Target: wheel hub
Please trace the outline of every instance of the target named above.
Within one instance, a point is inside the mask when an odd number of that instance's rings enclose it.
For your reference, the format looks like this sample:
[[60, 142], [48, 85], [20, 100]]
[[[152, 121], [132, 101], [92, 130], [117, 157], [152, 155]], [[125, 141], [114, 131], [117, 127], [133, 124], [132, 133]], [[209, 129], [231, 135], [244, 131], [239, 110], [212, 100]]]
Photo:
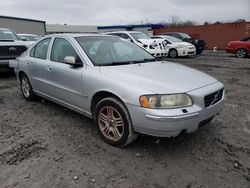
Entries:
[[109, 106], [104, 106], [100, 111], [98, 117], [98, 124], [103, 135], [109, 139], [115, 141], [119, 140], [122, 136], [124, 131], [124, 122], [123, 122], [121, 114], [113, 107]]

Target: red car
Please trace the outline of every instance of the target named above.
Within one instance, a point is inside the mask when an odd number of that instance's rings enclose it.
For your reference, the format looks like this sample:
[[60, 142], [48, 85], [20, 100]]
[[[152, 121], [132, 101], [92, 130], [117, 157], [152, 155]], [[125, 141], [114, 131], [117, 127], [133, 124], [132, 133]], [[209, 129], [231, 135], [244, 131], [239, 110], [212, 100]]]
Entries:
[[248, 37], [239, 41], [230, 41], [227, 46], [226, 51], [228, 53], [232, 53], [236, 55], [236, 57], [240, 58], [244, 58], [245, 57], [250, 56], [250, 37]]

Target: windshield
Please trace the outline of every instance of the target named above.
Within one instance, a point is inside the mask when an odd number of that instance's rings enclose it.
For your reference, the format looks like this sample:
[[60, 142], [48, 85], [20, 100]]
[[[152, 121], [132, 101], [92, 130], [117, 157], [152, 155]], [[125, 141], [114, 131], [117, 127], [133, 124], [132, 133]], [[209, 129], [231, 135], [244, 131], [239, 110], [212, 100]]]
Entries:
[[20, 38], [25, 41], [36, 41], [40, 39], [42, 37], [37, 36], [25, 35], [19, 35]]
[[149, 36], [144, 33], [130, 33], [130, 34], [135, 40], [142, 39], [151, 39]]
[[0, 40], [20, 40], [17, 36], [17, 35], [12, 32], [13, 31], [7, 30], [0, 30]]
[[105, 37], [99, 36], [101, 37], [77, 37], [75, 38], [85, 52], [93, 63], [93, 64], [97, 66], [114, 65], [129, 64], [136, 63], [140, 63], [152, 61], [156, 61], [154, 60], [156, 59], [147, 52], [133, 43], [126, 41], [116, 37]]
[[190, 36], [184, 33], [179, 33], [182, 37], [183, 38], [189, 38], [187, 39], [192, 38]]
[[183, 42], [179, 39], [171, 36], [164, 36], [169, 42], [173, 43], [178, 42]]

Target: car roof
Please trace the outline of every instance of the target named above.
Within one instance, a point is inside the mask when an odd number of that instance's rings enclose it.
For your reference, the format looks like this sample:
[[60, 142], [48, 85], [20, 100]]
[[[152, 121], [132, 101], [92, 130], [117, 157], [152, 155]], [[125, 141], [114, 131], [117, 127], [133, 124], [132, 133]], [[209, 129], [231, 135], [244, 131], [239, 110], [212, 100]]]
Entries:
[[62, 36], [75, 38], [76, 37], [81, 37], [94, 36], [98, 37], [98, 36], [102, 37], [100, 36], [111, 37], [115, 37], [113, 36], [106, 35], [104, 34], [100, 34], [86, 33], [63, 33], [59, 34], [51, 34], [46, 36], [56, 36], [61, 37], [59, 36], [63, 37]]
[[104, 32], [108, 34], [117, 33], [143, 33], [140, 31], [112, 31], [110, 32]]
[[12, 31], [10, 29], [4, 28], [0, 28], [0, 30]]
[[31, 34], [18, 34], [16, 35], [25, 36], [37, 36], [39, 35]]

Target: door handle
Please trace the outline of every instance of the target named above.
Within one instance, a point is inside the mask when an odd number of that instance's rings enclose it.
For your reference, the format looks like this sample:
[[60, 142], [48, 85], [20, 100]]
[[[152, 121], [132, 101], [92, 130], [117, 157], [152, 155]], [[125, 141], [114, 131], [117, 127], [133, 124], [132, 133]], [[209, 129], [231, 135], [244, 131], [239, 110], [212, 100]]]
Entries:
[[52, 71], [52, 68], [50, 67], [46, 70], [51, 71]]
[[29, 62], [26, 62], [25, 65], [29, 65]]

